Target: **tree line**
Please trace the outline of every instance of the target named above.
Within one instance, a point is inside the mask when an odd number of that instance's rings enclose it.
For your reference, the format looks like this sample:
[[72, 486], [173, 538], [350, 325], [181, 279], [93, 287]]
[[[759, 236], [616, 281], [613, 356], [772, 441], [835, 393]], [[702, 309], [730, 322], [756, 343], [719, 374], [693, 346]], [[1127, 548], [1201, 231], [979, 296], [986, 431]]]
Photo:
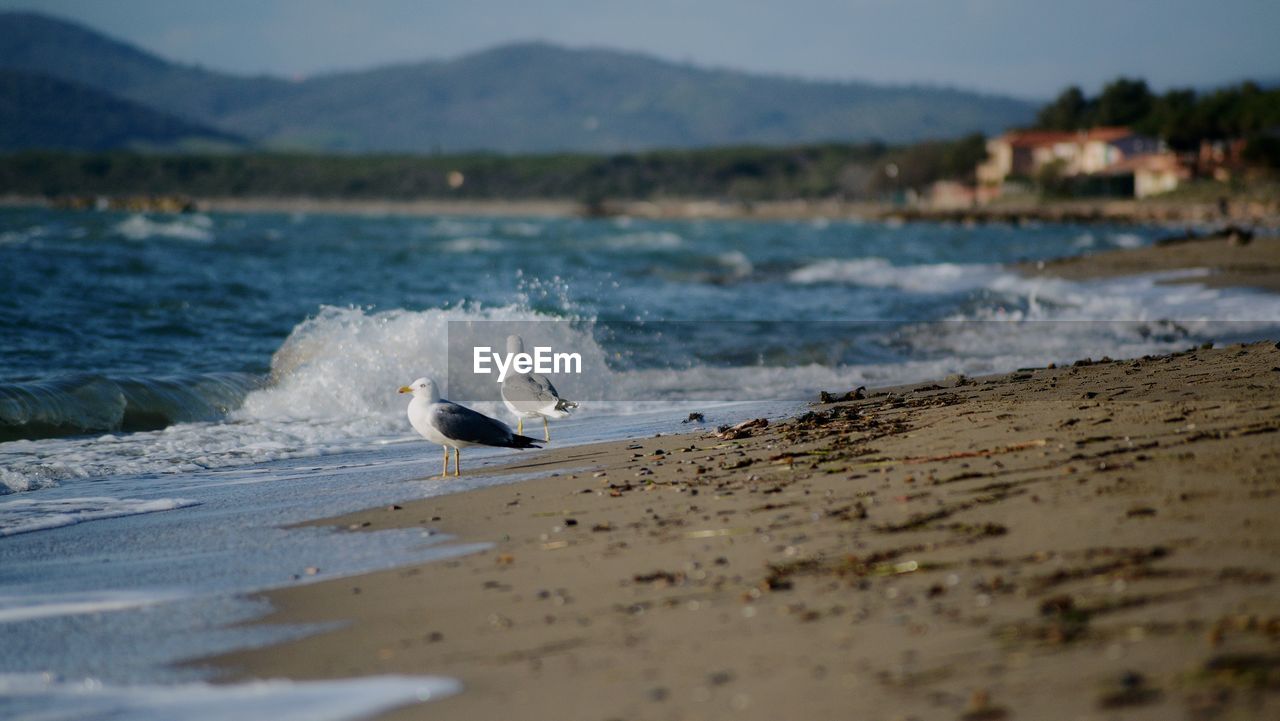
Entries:
[[455, 155], [388, 155], [368, 156], [246, 153], [161, 155], [124, 152], [84, 153], [30, 151], [0, 156], [0, 194], [43, 195], [183, 194], [198, 197], [297, 197], [406, 200], [424, 198], [491, 199], [563, 198], [591, 202], [609, 198], [709, 197], [744, 201], [841, 197], [860, 198], [879, 191], [872, 179], [874, 164], [903, 150], [872, 142], [855, 144], [824, 144], [781, 148], [745, 147], [597, 155], [581, 154], [511, 155], [478, 153]]
[[1163, 139], [1173, 150], [1193, 151], [1205, 140], [1246, 139], [1246, 158], [1270, 167], [1280, 167], [1280, 89], [1266, 89], [1253, 81], [1205, 92], [1198, 92], [1192, 89], [1171, 89], [1163, 93], [1153, 92], [1144, 80], [1120, 77], [1104, 86], [1098, 95], [1091, 97], [1075, 86], [1069, 87], [1038, 112], [1035, 128], [1050, 130], [1075, 130], [1103, 126], [1129, 126], [1139, 132]]
[[[59, 196], [74, 195], [182, 194], [197, 197], [300, 197], [366, 199], [571, 199], [593, 204], [605, 199], [714, 198], [739, 201], [839, 198], [852, 200], [880, 198], [911, 188], [919, 190], [940, 179], [972, 180], [974, 167], [986, 157], [985, 138], [977, 133], [959, 139], [930, 141], [895, 147], [876, 142], [815, 144], [787, 147], [731, 147], [595, 155], [571, 153], [524, 155], [477, 153], [450, 155], [322, 155], [271, 153], [152, 154], [119, 151], [92, 153], [26, 151], [0, 156], [0, 194]], [[1203, 139], [1247, 138], [1247, 157], [1258, 164], [1280, 169], [1280, 90], [1268, 90], [1250, 82], [1201, 94], [1187, 89], [1154, 94], [1144, 81], [1119, 77], [1093, 98], [1072, 86], [1038, 112], [1034, 128], [1073, 130], [1105, 125], [1126, 125], [1163, 139], [1176, 150], [1194, 150]]]

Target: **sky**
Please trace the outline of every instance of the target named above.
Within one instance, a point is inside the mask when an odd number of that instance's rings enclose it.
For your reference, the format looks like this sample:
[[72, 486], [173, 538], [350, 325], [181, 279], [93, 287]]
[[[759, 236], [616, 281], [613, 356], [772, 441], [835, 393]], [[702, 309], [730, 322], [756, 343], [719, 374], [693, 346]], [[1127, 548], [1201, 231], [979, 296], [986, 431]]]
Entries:
[[575, 0], [0, 0], [0, 10], [35, 10], [72, 19], [164, 57], [228, 72], [296, 77], [402, 62], [451, 58], [511, 41], [543, 40], [573, 47], [606, 47], [636, 51], [700, 65], [821, 79], [945, 85], [1043, 99], [1074, 83], [1094, 92], [1106, 81], [1122, 74], [1146, 78], [1154, 87], [1207, 87], [1250, 77], [1280, 81], [1279, 0], [755, 0]]

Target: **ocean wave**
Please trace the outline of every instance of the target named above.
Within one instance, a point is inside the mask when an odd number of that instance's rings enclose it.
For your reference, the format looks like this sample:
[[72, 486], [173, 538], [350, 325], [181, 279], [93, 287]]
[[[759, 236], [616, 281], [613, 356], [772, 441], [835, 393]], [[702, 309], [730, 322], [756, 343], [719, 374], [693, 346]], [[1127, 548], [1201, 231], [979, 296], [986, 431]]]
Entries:
[[191, 682], [173, 685], [111, 685], [92, 678], [73, 681], [46, 674], [0, 674], [0, 693], [12, 715], [6, 716], [13, 721], [29, 721], [53, 719], [85, 719], [97, 721], [126, 718], [138, 721], [159, 721], [178, 717], [190, 721], [212, 721], [231, 718], [271, 718], [280, 721], [341, 721], [372, 717], [389, 709], [444, 697], [461, 691], [461, 683], [445, 677], [374, 676], [364, 678], [321, 681], [297, 681], [275, 680], [225, 684]]
[[873, 288], [894, 288], [910, 292], [934, 294], [965, 292], [982, 288], [1007, 271], [998, 265], [942, 263], [920, 265], [894, 266], [887, 259], [873, 257], [856, 259], [828, 259], [814, 262], [791, 271], [787, 279], [794, 284], [847, 284]]
[[482, 236], [492, 231], [493, 223], [488, 221], [453, 218], [439, 218], [427, 223], [419, 223], [414, 225], [411, 230], [412, 234], [416, 236], [435, 238], [456, 238], [462, 236]]
[[645, 231], [611, 236], [605, 238], [600, 242], [603, 246], [613, 250], [660, 250], [678, 248], [683, 244], [684, 240], [680, 235], [669, 231]]
[[214, 239], [212, 219], [204, 215], [187, 216], [167, 222], [152, 220], [144, 215], [136, 214], [113, 226], [113, 232], [129, 240], [141, 241], [157, 238], [165, 238], [196, 242], [210, 242]]
[[463, 237], [446, 241], [439, 246], [440, 250], [451, 253], [495, 252], [502, 250], [505, 246], [501, 241], [484, 237]]
[[[461, 308], [370, 312], [356, 308], [325, 307], [296, 327], [274, 355], [269, 379], [233, 374], [145, 380], [86, 377], [0, 386], [0, 412], [8, 423], [9, 443], [0, 443], [0, 494], [52, 487], [67, 479], [158, 473], [182, 473], [365, 449], [380, 439], [408, 434], [399, 387], [421, 375], [447, 378], [447, 334], [450, 321], [547, 321], [555, 318], [513, 306], [489, 308]], [[572, 334], [556, 342], [587, 344], [590, 336], [560, 323], [550, 325]], [[476, 404], [478, 410], [498, 416], [504, 412], [500, 402]], [[102, 431], [132, 431], [122, 434], [82, 436]]]
[[546, 316], [513, 306], [489, 308], [461, 308], [370, 312], [357, 308], [326, 307], [296, 327], [272, 357], [271, 385], [248, 396], [233, 418], [243, 422], [310, 421], [354, 422], [365, 425], [369, 432], [390, 432], [403, 413], [403, 398], [398, 397], [397, 388], [419, 376], [433, 376], [442, 382], [448, 371], [447, 345], [450, 321], [524, 321], [553, 320]]
[[755, 270], [754, 265], [746, 255], [740, 251], [735, 250], [720, 254], [716, 258], [717, 263], [728, 269], [732, 277], [736, 279], [749, 277]]
[[101, 497], [84, 497], [82, 498], [36, 499], [22, 498], [0, 502], [0, 537], [67, 526], [89, 521], [173, 510], [198, 505], [195, 501], [183, 499], [140, 499]]
[[1146, 245], [1146, 240], [1137, 234], [1129, 233], [1115, 233], [1107, 236], [1108, 243], [1116, 247], [1126, 249], [1133, 249]]
[[539, 236], [543, 233], [544, 227], [543, 225], [531, 222], [519, 221], [511, 221], [502, 223], [498, 225], [498, 232], [508, 236], [526, 238]]
[[21, 245], [38, 238], [49, 236], [49, 228], [41, 225], [37, 225], [24, 229], [6, 230], [0, 233], [0, 245]]
[[1216, 289], [1194, 282], [1210, 272], [1203, 269], [1189, 269], [1084, 281], [1075, 281], [1050, 277], [1031, 277], [1007, 271], [993, 274], [979, 287], [989, 293], [991, 300], [953, 318], [965, 320], [1129, 321], [1217, 321], [1237, 323], [1262, 322], [1274, 323], [1274, 318], [1280, 318], [1280, 296], [1243, 289]]
[[111, 378], [95, 375], [66, 376], [48, 381], [0, 384], [0, 441], [25, 440], [100, 432], [129, 432], [161, 429], [176, 423], [217, 420], [239, 405], [245, 396], [261, 382], [250, 374], [221, 373], [173, 377], [152, 378], [130, 377]]
[[[829, 362], [823, 362], [826, 339], [781, 344], [791, 354], [754, 362], [728, 351], [707, 362], [698, 355], [708, 350], [693, 337], [693, 350], [681, 356], [675, 337], [649, 342], [610, 338], [608, 324], [566, 320], [518, 305], [382, 311], [326, 307], [296, 327], [273, 356], [269, 380], [257, 386], [241, 377], [215, 393], [199, 388], [211, 378], [135, 386], [112, 379], [0, 387], [0, 414], [17, 419], [32, 439], [39, 424], [74, 429], [140, 430], [132, 433], [0, 443], [0, 494], [57, 485], [61, 479], [189, 472], [371, 448], [385, 439], [411, 437], [398, 387], [424, 374], [448, 385], [448, 336], [465, 328], [483, 329], [491, 321], [536, 322], [545, 343], [582, 352], [588, 373], [556, 381], [564, 397], [586, 400], [577, 416], [621, 415], [687, 401], [769, 401], [810, 397], [818, 389], [907, 382], [959, 372], [974, 374], [1100, 355], [1123, 357], [1180, 349], [1207, 338], [1218, 340], [1278, 324], [1280, 296], [1170, 281], [1195, 279], [1194, 270], [1083, 282], [1027, 277], [987, 265], [891, 266], [876, 258], [822, 265], [829, 277], [883, 273], [879, 282], [908, 287], [976, 289], [951, 316], [917, 323], [890, 322], [860, 327], [850, 342], [875, 346], [852, 355], [832, 345]], [[485, 396], [446, 386], [445, 393], [495, 417], [510, 421], [500, 401], [471, 401]], [[42, 408], [41, 413], [14, 414], [13, 408]]]

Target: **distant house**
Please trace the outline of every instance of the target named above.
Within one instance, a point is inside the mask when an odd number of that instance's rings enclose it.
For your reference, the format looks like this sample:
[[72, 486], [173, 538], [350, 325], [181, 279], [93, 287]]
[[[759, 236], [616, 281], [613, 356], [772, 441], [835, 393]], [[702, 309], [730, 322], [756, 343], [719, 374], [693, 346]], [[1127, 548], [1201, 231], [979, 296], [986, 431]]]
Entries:
[[1144, 198], [1175, 190], [1178, 185], [1191, 177], [1191, 169], [1182, 163], [1175, 153], [1167, 152], [1159, 152], [1133, 156], [1110, 166], [1105, 170], [1105, 174], [1118, 177], [1132, 175], [1134, 197]]
[[1119, 127], [1105, 127], [1090, 130], [1081, 137], [1078, 163], [1073, 174], [1090, 174], [1102, 172], [1108, 168], [1129, 158], [1157, 153], [1162, 150], [1161, 143], [1154, 138], [1137, 134], [1127, 128]]
[[1048, 169], [1062, 177], [1099, 175], [1130, 158], [1158, 153], [1163, 149], [1158, 140], [1122, 127], [1102, 127], [1084, 131], [1011, 131], [987, 141], [988, 159], [975, 169], [979, 186], [978, 197], [985, 200], [1000, 196], [1011, 180], [1035, 179]]
[[1033, 178], [1039, 170], [1057, 157], [1057, 153], [1065, 151], [1077, 134], [1071, 132], [1049, 131], [1011, 131], [987, 141], [988, 159], [977, 167], [976, 172], [979, 185], [999, 186], [1010, 178]]

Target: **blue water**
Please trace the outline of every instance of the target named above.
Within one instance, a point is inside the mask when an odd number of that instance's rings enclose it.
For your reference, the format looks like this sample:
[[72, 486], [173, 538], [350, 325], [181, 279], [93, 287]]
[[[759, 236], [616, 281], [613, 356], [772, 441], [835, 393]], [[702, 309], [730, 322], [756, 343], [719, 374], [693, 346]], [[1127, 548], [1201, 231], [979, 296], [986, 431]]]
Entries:
[[[715, 423], [792, 411], [819, 390], [921, 380], [954, 372], [993, 372], [1087, 356], [1128, 356], [1183, 348], [1222, 335], [1224, 320], [1240, 335], [1273, 333], [1280, 320], [1280, 297], [1247, 290], [1215, 290], [1157, 275], [1080, 283], [1020, 277], [1005, 264], [1150, 244], [1164, 229], [1138, 227], [890, 225], [882, 223], [452, 218], [264, 214], [159, 216], [3, 208], [0, 212], [0, 623], [0, 710], [15, 674], [46, 672], [116, 684], [189, 682], [200, 670], [174, 670], [176, 661], [307, 630], [227, 628], [263, 610], [243, 593], [468, 551], [450, 540], [414, 532], [342, 534], [320, 529], [282, 529], [283, 524], [470, 487], [478, 480], [435, 481], [437, 451], [412, 437], [396, 388], [421, 375], [446, 376], [445, 338], [450, 321], [516, 321], [557, 325], [560, 339], [604, 360], [593, 377], [575, 380], [582, 399], [601, 398], [555, 426], [557, 443], [572, 443], [688, 429], [678, 422], [693, 408]], [[468, 451], [467, 468], [509, 460], [508, 451]], [[860, 321], [839, 344], [832, 341], [832, 321]], [[640, 336], [616, 332], [615, 321], [651, 323]], [[55, 681], [26, 704], [68, 696]], [[503, 416], [497, 403], [479, 403], [479, 410]]]

